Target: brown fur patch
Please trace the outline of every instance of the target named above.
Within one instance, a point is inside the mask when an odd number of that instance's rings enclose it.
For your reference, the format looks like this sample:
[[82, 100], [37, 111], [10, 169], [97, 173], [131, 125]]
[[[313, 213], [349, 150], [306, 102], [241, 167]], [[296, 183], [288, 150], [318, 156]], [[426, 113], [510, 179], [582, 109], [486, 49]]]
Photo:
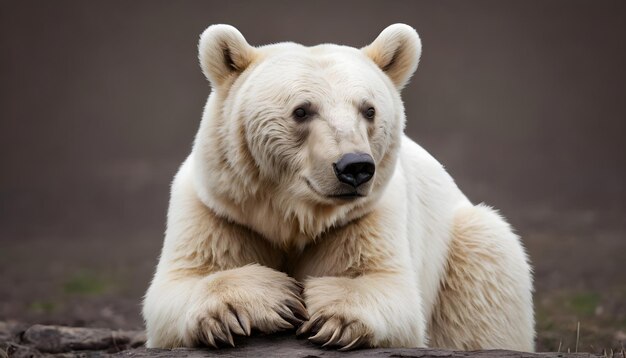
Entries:
[[[295, 278], [330, 276], [357, 277], [365, 274], [374, 273], [392, 272], [394, 268], [389, 265], [392, 260], [394, 252], [388, 241], [381, 236], [378, 213], [370, 213], [342, 227], [330, 229], [315, 242], [306, 247], [304, 253], [294, 260]], [[306, 267], [306, 272], [301, 271]]]
[[202, 223], [202, 227], [190, 228], [189, 235], [180, 238], [170, 260], [174, 264], [171, 273], [182, 277], [195, 276], [205, 276], [211, 273], [238, 267], [249, 264], [255, 263], [274, 268], [280, 266], [283, 260], [283, 253], [273, 248], [269, 242], [249, 229], [220, 217], [207, 207], [203, 206], [198, 208], [202, 211], [202, 219], [196, 218], [190, 222]]

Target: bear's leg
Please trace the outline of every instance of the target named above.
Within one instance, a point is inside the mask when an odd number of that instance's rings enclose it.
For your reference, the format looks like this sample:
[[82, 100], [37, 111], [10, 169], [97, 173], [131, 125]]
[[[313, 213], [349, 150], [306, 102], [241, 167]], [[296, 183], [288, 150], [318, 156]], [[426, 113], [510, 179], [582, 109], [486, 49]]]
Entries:
[[232, 334], [250, 334], [250, 329], [256, 329], [267, 333], [294, 327], [308, 317], [300, 296], [302, 288], [294, 279], [274, 269], [281, 263], [282, 254], [264, 239], [248, 229], [230, 222], [218, 216], [201, 202], [195, 192], [189, 173], [189, 162], [185, 163], [175, 180], [172, 189], [165, 242], [155, 276], [145, 297], [143, 311], [146, 326], [148, 347], [168, 348], [182, 346], [233, 344]]
[[424, 324], [414, 283], [397, 273], [378, 273], [353, 278], [345, 277], [322, 277], [312, 278], [306, 281], [305, 299], [312, 318], [297, 330], [298, 335], [311, 334], [310, 340], [325, 347], [329, 346], [344, 350], [366, 347], [417, 347], [424, 346]]
[[534, 320], [532, 298], [532, 284], [531, 271], [526, 254], [518, 237], [513, 233], [511, 228], [497, 212], [483, 205], [460, 209], [456, 214], [452, 238], [445, 276], [442, 281], [437, 303], [434, 307], [429, 326], [430, 346], [434, 347], [466, 350], [489, 349], [510, 349], [524, 351], [534, 351]]
[[[310, 335], [310, 340], [317, 344], [346, 350], [361, 347], [416, 347], [425, 345], [425, 323], [410, 254], [409, 245], [406, 235], [406, 215], [399, 215], [395, 207], [385, 207], [381, 204], [379, 209], [343, 227], [332, 230], [306, 251], [300, 259], [294, 278], [306, 278], [304, 296], [311, 319], [300, 327], [297, 335]], [[395, 198], [390, 198], [396, 202], [403, 203]]]

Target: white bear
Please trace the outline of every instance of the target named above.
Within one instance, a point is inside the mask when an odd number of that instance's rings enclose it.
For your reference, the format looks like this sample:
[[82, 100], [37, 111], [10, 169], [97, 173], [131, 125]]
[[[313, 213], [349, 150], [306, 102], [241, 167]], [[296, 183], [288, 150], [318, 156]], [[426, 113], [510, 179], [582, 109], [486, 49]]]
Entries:
[[143, 312], [147, 328], [147, 347], [167, 347], [234, 344], [233, 335], [250, 335], [252, 330], [268, 333], [299, 327], [296, 334], [321, 345], [345, 350], [360, 347], [437, 347], [469, 350], [495, 348], [533, 351], [534, 329], [531, 268], [519, 239], [499, 214], [487, 206], [471, 204], [439, 162], [404, 134], [405, 114], [400, 92], [417, 68], [422, 42], [412, 27], [397, 23], [388, 27], [369, 45], [361, 49], [330, 44], [308, 47], [290, 42], [257, 47], [250, 46], [238, 30], [228, 25], [212, 25], [202, 34], [199, 44], [200, 65], [212, 88], [192, 150], [173, 180], [165, 240], [156, 273], [145, 297]]

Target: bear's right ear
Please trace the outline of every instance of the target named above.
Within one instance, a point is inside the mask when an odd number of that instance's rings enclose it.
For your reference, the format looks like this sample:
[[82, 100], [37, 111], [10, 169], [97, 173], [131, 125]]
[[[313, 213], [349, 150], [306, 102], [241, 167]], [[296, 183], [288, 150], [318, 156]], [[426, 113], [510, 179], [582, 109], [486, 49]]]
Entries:
[[255, 56], [255, 48], [249, 45], [241, 33], [234, 27], [229, 25], [219, 24], [208, 27], [201, 35], [198, 47], [199, 49], [199, 60], [203, 72], [214, 88], [218, 88], [227, 83], [232, 83], [232, 80], [246, 69], [252, 62]]
[[361, 50], [390, 78], [398, 90], [401, 90], [407, 83], [417, 68], [421, 53], [421, 41], [416, 31], [410, 26], [403, 24], [393, 24], [384, 29], [374, 41], [369, 45]]

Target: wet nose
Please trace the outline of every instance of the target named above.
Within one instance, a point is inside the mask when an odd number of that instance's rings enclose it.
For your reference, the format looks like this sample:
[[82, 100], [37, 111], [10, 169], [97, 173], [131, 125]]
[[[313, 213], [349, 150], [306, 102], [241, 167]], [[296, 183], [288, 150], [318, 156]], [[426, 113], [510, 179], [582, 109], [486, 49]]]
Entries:
[[373, 159], [369, 154], [363, 153], [347, 153], [339, 161], [333, 164], [336, 175], [339, 181], [350, 185], [356, 188], [360, 185], [369, 181], [373, 177], [375, 170], [375, 164]]

